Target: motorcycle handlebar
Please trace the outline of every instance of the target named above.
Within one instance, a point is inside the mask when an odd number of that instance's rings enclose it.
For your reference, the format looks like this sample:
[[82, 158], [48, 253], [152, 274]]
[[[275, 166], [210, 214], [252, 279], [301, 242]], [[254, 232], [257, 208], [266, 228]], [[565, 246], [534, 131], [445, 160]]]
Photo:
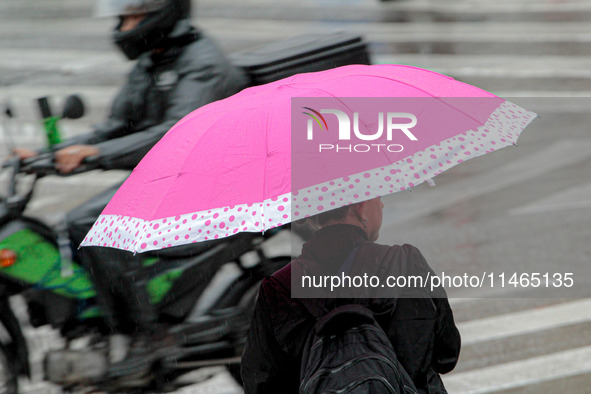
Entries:
[[17, 166], [19, 166], [20, 162], [18, 158], [14, 157], [11, 157], [3, 162], [1, 168], [4, 169], [9, 168], [13, 168]]
[[99, 168], [97, 161], [98, 157], [87, 157], [79, 167], [68, 173], [62, 173], [56, 167], [53, 153], [45, 153], [31, 158], [25, 159], [20, 162], [20, 167], [19, 172], [31, 174], [35, 174], [41, 177], [49, 175], [70, 176], [90, 171]]
[[7, 169], [11, 169], [11, 177], [9, 181], [7, 190], [10, 197], [17, 196], [17, 189], [18, 179], [17, 174], [23, 173], [35, 175], [35, 181], [31, 183], [29, 191], [21, 198], [14, 200], [17, 202], [15, 206], [22, 210], [26, 206], [32, 195], [36, 181], [41, 178], [48, 175], [54, 175], [67, 176], [79, 174], [85, 172], [99, 168], [97, 157], [90, 157], [85, 160], [84, 164], [80, 166], [73, 171], [66, 174], [59, 172], [55, 165], [53, 153], [44, 153], [28, 159], [21, 160], [17, 157], [12, 157], [8, 159], [1, 164], [1, 170]]

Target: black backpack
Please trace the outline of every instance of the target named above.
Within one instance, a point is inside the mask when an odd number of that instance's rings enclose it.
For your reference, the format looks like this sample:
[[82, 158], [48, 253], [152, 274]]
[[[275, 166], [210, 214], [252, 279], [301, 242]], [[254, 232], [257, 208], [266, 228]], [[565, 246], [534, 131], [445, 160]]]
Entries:
[[412, 380], [397, 359], [394, 349], [387, 335], [376, 321], [372, 312], [365, 306], [358, 304], [347, 304], [338, 307], [317, 319], [314, 329], [309, 338], [303, 354], [301, 372], [300, 394], [336, 393], [377, 394], [387, 393], [396, 394], [417, 394], [416, 389]]
[[[417, 390], [411, 378], [399, 362], [391, 342], [370, 309], [360, 303], [332, 304], [326, 300], [309, 298], [298, 300], [316, 320], [313, 331], [311, 332], [304, 349], [301, 368], [299, 394], [335, 393], [368, 394], [416, 394]], [[350, 272], [355, 260], [361, 258], [368, 266], [367, 246], [361, 253], [357, 245], [346, 258], [339, 270], [346, 273]], [[381, 248], [377, 254], [374, 245], [369, 245], [378, 262], [389, 248]]]

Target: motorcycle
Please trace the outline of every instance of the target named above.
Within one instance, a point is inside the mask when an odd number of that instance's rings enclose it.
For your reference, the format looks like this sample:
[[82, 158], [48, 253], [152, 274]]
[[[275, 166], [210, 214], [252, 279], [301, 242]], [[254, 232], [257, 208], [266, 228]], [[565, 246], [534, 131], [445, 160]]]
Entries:
[[[109, 330], [103, 317], [90, 276], [76, 259], [69, 258], [68, 244], [61, 229], [53, 228], [24, 213], [32, 198], [37, 182], [46, 176], [59, 175], [51, 159], [51, 153], [24, 162], [14, 159], [6, 161], [0, 170], [10, 172], [6, 196], [0, 198], [0, 322], [10, 338], [0, 344], [0, 382], [7, 393], [18, 393], [18, 375], [30, 376], [29, 354], [23, 332], [8, 299], [20, 293], [25, 298], [31, 324], [36, 327], [48, 324], [57, 329], [65, 340], [64, 349], [51, 350], [45, 355], [44, 370], [46, 379], [68, 390], [89, 386], [108, 391], [126, 388], [163, 391], [175, 389], [175, 379], [188, 371], [209, 366], [226, 366], [231, 375], [240, 383], [240, 358], [254, 307], [259, 284], [263, 278], [284, 267], [291, 259], [290, 255], [268, 256], [263, 247], [265, 241], [291, 230], [288, 225], [263, 233], [244, 233], [223, 239], [142, 254], [142, 268], [138, 275], [148, 278], [147, 287], [151, 302], [156, 308], [159, 322], [165, 323], [178, 351], [154, 361], [150, 373], [139, 379], [132, 375], [126, 383], [125, 376], [115, 383], [105, 378], [108, 366]], [[272, 44], [261, 49], [232, 55], [233, 61], [247, 73], [253, 85], [269, 82], [300, 72], [316, 71], [351, 63], [369, 64], [369, 55], [360, 37], [339, 33], [321, 37], [311, 35]], [[48, 100], [39, 100], [45, 129], [50, 145], [59, 143], [56, 120], [48, 108]], [[79, 100], [69, 99], [66, 103], [74, 106], [70, 113], [80, 115]], [[90, 163], [67, 176], [97, 168]], [[80, 349], [76, 343], [85, 338]], [[63, 117], [71, 117], [66, 109]]]
[[[49, 324], [59, 330], [66, 343], [65, 349], [51, 350], [46, 354], [44, 368], [47, 379], [67, 389], [87, 385], [110, 389], [103, 378], [106, 372], [108, 346], [106, 340], [110, 332], [104, 321], [89, 274], [77, 261], [65, 260], [60, 253], [59, 233], [40, 221], [23, 214], [32, 197], [37, 181], [45, 176], [58, 174], [52, 164], [41, 160], [22, 166], [17, 159], [4, 163], [3, 169], [10, 171], [9, 194], [0, 200], [0, 320], [11, 338], [10, 342], [0, 346], [0, 370], [5, 372], [5, 388], [7, 392], [17, 392], [17, 375], [29, 375], [28, 352], [23, 333], [7, 298], [22, 293], [27, 303], [30, 323], [35, 327]], [[186, 247], [179, 247], [145, 254], [142, 263], [144, 271], [137, 274], [148, 276], [147, 288], [160, 322], [167, 325], [179, 350], [174, 354], [158, 361], [145, 382], [134, 381], [134, 385], [163, 389], [162, 385], [170, 386], [169, 382], [190, 370], [206, 366], [226, 365], [233, 376], [238, 378], [240, 357], [260, 281], [291, 261], [291, 256], [268, 257], [261, 246], [264, 241], [289, 229], [279, 228], [262, 234], [251, 233]], [[19, 180], [22, 174], [30, 174], [34, 177], [24, 194], [17, 194]], [[82, 337], [88, 338], [88, 346], [82, 349], [70, 349], [69, 344]], [[252, 258], [252, 251], [257, 257], [254, 263], [244, 258], [248, 253]]]

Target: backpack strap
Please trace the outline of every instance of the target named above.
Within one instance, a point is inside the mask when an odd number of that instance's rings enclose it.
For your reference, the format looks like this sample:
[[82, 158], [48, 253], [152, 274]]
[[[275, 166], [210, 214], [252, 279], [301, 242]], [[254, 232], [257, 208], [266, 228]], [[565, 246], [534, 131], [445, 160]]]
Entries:
[[343, 331], [350, 327], [366, 323], [370, 324], [375, 321], [373, 313], [367, 307], [357, 304], [345, 304], [318, 318], [314, 328], [318, 336], [322, 336], [326, 333], [333, 333]]
[[286, 289], [291, 289], [291, 263], [289, 263], [279, 270], [275, 272], [272, 276], [275, 279]]
[[357, 252], [352, 268], [349, 273], [351, 276], [356, 275], [361, 275], [365, 273], [369, 275], [380, 275], [387, 268], [384, 262], [393, 247], [379, 244], [367, 241], [361, 244]]
[[357, 245], [355, 245], [353, 249], [349, 253], [344, 261], [337, 271], [340, 275], [340, 273], [349, 274], [352, 268], [357, 256], [359, 250], [361, 246], [361, 244]]
[[[333, 311], [334, 307], [332, 299], [320, 298], [302, 298], [297, 300], [317, 321]], [[361, 245], [356, 245], [349, 253], [341, 265], [335, 272], [348, 274], [351, 270], [356, 258]], [[309, 261], [309, 264], [314, 265], [318, 265], [319, 263], [315, 261]], [[285, 280], [285, 273], [282, 273], [282, 279]], [[286, 279], [290, 280], [291, 276]]]

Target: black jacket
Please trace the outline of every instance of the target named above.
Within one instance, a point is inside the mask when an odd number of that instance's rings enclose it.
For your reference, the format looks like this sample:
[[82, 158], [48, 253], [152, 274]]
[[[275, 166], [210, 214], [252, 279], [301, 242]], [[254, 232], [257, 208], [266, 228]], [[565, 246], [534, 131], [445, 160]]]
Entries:
[[[261, 286], [257, 303], [242, 359], [242, 376], [246, 394], [261, 393], [298, 393], [301, 360], [304, 344], [316, 321], [296, 299], [291, 298], [291, 282], [280, 279], [285, 275], [276, 275], [265, 279]], [[460, 349], [460, 336], [453, 319], [453, 314], [443, 291], [440, 298], [432, 297], [364, 300], [371, 309], [391, 340], [400, 362], [412, 378], [420, 393], [444, 393], [445, 389], [438, 373], [450, 372], [456, 365]], [[366, 242], [365, 233], [357, 227], [346, 225], [333, 225], [320, 230], [305, 244], [300, 259], [322, 262], [325, 266], [340, 267], [354, 246]], [[430, 269], [418, 249], [408, 245], [392, 248], [400, 253], [389, 254], [384, 264], [390, 266], [412, 266], [413, 271], [426, 273]], [[321, 302], [340, 304], [348, 301], [341, 299], [326, 299]], [[393, 268], [392, 272], [399, 272], [398, 268]]]
[[228, 97], [246, 87], [246, 79], [241, 70], [233, 66], [213, 41], [202, 33], [190, 26], [188, 20], [180, 20], [168, 38], [166, 51], [157, 54], [145, 53], [140, 56], [130, 73], [126, 84], [117, 95], [112, 105], [110, 116], [107, 121], [96, 126], [92, 133], [72, 138], [56, 148], [59, 148], [74, 144], [94, 144], [101, 152], [98, 164], [105, 169], [133, 169], [143, 157], [164, 135], [173, 125], [190, 112], [208, 103]]

